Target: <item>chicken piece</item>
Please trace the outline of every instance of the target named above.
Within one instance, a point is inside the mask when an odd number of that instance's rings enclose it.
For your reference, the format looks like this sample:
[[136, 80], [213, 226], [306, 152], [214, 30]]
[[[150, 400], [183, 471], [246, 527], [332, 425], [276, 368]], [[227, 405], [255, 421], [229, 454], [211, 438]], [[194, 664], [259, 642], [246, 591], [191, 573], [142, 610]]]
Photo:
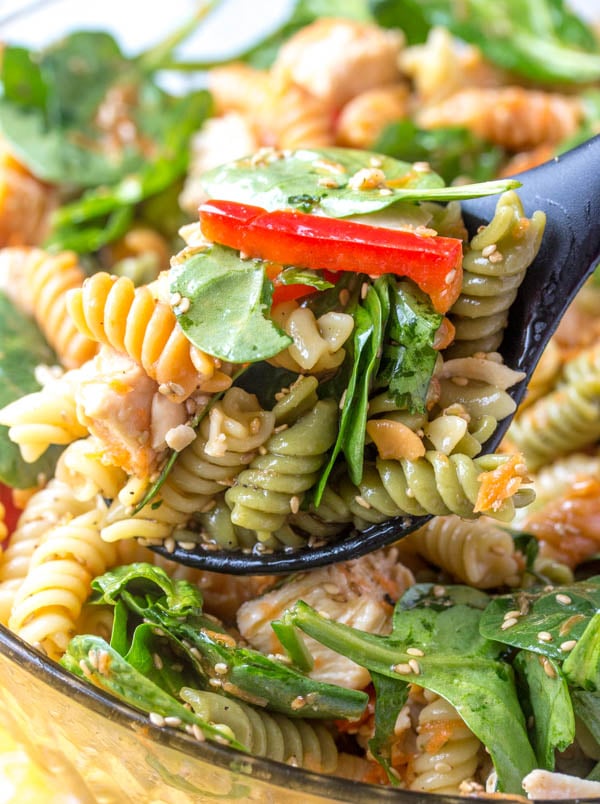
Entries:
[[532, 149], [545, 143], [556, 144], [575, 133], [582, 118], [583, 111], [581, 101], [577, 98], [560, 94], [527, 89], [516, 85], [497, 88], [474, 88], [462, 89], [436, 104], [424, 107], [416, 116], [417, 125], [427, 129], [449, 126], [463, 126], [484, 139], [513, 151]]
[[359, 94], [344, 105], [337, 120], [336, 131], [337, 144], [350, 147], [370, 150], [387, 125], [407, 117], [409, 113], [409, 90], [406, 84], [391, 84], [387, 86], [373, 88]]
[[523, 778], [523, 787], [527, 793], [529, 799], [558, 800], [574, 801], [579, 798], [587, 800], [591, 798], [600, 798], [600, 782], [588, 780], [565, 774], [536, 769]]
[[248, 118], [237, 112], [229, 112], [223, 116], [209, 119], [192, 139], [190, 168], [179, 200], [182, 208], [192, 216], [197, 217], [198, 206], [207, 199], [201, 184], [201, 176], [208, 170], [219, 165], [242, 158], [255, 152], [260, 144], [256, 134]]
[[[292, 576], [288, 582], [256, 599], [243, 604], [238, 611], [237, 622], [241, 634], [251, 646], [265, 653], [282, 653], [282, 646], [269, 625], [298, 600], [303, 600], [320, 612], [326, 613], [331, 619], [370, 633], [385, 634], [391, 630], [392, 604], [414, 580], [411, 572], [399, 562], [397, 549], [391, 548], [351, 561], [314, 570], [308, 573]], [[370, 679], [368, 671], [306, 636], [306, 644], [314, 658], [313, 678], [350, 688], [359, 689], [366, 687]]]
[[325, 102], [332, 108], [338, 108], [358, 94], [374, 87], [397, 82], [400, 78], [398, 60], [403, 44], [403, 36], [397, 31], [383, 30], [377, 26], [339, 18], [321, 18], [302, 29], [288, 40], [279, 52], [271, 71], [276, 84], [283, 87], [294, 84], [302, 87], [315, 97]]
[[147, 477], [155, 471], [161, 450], [166, 446], [165, 437], [169, 430], [185, 422], [187, 418], [185, 405], [175, 403], [159, 394], [157, 383], [148, 377], [143, 368], [130, 358], [104, 346], [96, 357], [81, 368], [81, 380], [76, 395], [78, 420], [100, 441], [105, 451], [104, 456], [107, 463], [122, 467], [127, 473], [140, 477]]

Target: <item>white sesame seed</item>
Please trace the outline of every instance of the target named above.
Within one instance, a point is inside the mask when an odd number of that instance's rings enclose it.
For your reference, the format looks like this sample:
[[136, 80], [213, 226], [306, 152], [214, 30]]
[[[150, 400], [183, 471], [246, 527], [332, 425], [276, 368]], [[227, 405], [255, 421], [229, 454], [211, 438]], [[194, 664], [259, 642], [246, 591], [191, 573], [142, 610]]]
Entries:
[[360, 506], [365, 509], [368, 510], [372, 507], [368, 501], [364, 499], [361, 495], [356, 495], [354, 498], [355, 502]]
[[206, 738], [202, 730], [198, 724], [193, 724], [192, 729], [192, 733], [195, 739], [199, 742], [204, 742]]
[[504, 620], [501, 626], [501, 630], [506, 630], [517, 624], [518, 620], [519, 619], [512, 617], [514, 618], [508, 618]]
[[290, 705], [293, 710], [298, 710], [302, 708], [306, 705], [306, 701], [303, 696], [299, 695], [292, 701]]
[[511, 611], [507, 611], [504, 615], [504, 620], [508, 619], [522, 616], [522, 612], [519, 610], [509, 610]]
[[176, 716], [168, 716], [164, 718], [165, 722], [166, 725], [172, 727], [177, 727], [182, 725], [182, 722], [180, 718]]
[[163, 546], [167, 553], [172, 553], [176, 550], [176, 542], [173, 537], [169, 537], [164, 540]]
[[224, 662], [217, 662], [214, 666], [214, 670], [218, 675], [222, 675], [226, 674], [229, 670], [229, 666]]
[[446, 595], [447, 591], [445, 587], [440, 585], [434, 585], [432, 589], [433, 596], [437, 598], [443, 597]]
[[546, 631], [541, 631], [537, 633], [537, 638], [539, 641], [546, 642], [551, 642], [553, 638], [552, 634], [550, 632]]
[[164, 727], [166, 724], [165, 718], [158, 713], [154, 712], [149, 712], [149, 718], [152, 724], [158, 727]]
[[290, 509], [293, 514], [297, 514], [300, 508], [300, 498], [296, 495], [295, 495], [291, 497], [289, 505]]
[[556, 678], [556, 673], [553, 667], [547, 658], [544, 658], [543, 663], [543, 669], [546, 675], [551, 678]]
[[556, 602], [562, 605], [568, 605], [572, 603], [572, 599], [568, 595], [560, 593], [556, 594], [555, 598]]
[[577, 642], [577, 641], [573, 639], [574, 640], [568, 640], [560, 644], [560, 650], [562, 651], [566, 651], [566, 652], [570, 651], [576, 646]]
[[214, 678], [210, 678], [208, 682], [210, 686], [217, 688], [219, 688], [222, 686], [222, 682], [220, 679]]
[[413, 670], [409, 663], [399, 663], [392, 666], [392, 671], [398, 674], [412, 674]]
[[155, 667], [159, 670], [163, 669], [163, 663], [162, 659], [159, 654], [155, 653], [153, 655], [153, 662]]
[[420, 649], [415, 647], [409, 647], [406, 651], [408, 655], [422, 657], [426, 654]]
[[411, 658], [408, 663], [412, 671], [415, 675], [420, 675], [421, 671], [421, 668], [419, 664], [416, 659], [412, 658]]
[[79, 666], [83, 673], [87, 678], [92, 678], [93, 674], [84, 658], [79, 661]]
[[457, 273], [458, 272], [454, 269], [453, 269], [447, 273], [445, 277], [445, 283], [448, 284], [452, 284], [456, 277]]
[[483, 248], [481, 253], [483, 257], [488, 257], [496, 251], [497, 247], [498, 246], [494, 243], [488, 245]]

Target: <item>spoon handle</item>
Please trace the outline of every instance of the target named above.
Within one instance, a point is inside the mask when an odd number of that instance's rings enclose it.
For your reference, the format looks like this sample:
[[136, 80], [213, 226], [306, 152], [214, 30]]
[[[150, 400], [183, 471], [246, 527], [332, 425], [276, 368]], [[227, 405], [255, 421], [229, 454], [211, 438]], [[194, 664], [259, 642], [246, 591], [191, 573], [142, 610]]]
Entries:
[[[548, 218], [539, 253], [527, 273], [516, 300], [511, 307], [505, 338], [500, 350], [507, 364], [530, 375], [549, 339], [571, 301], [600, 258], [600, 135], [538, 167], [514, 176], [523, 183], [517, 191], [528, 216], [536, 210], [542, 210]], [[471, 230], [491, 219], [497, 198], [461, 202], [461, 206]], [[520, 398], [526, 387], [524, 382], [517, 392]]]

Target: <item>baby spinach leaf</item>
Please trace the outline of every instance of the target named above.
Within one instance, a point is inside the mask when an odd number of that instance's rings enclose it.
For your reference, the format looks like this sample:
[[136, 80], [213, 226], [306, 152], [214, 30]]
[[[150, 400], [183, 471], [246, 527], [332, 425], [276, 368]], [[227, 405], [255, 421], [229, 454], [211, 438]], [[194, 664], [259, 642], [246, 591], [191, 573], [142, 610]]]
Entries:
[[[392, 634], [388, 636], [372, 635], [324, 618], [301, 600], [282, 615], [282, 621], [296, 626], [321, 643], [356, 662], [370, 671], [402, 684], [415, 683], [438, 694], [452, 704], [470, 729], [484, 744], [491, 754], [501, 791], [522, 793], [521, 779], [538, 764], [526, 733], [524, 717], [517, 697], [512, 667], [498, 658], [503, 646], [485, 639], [479, 634], [478, 626], [482, 611], [460, 604], [438, 611], [434, 609], [404, 609], [400, 600]], [[415, 660], [414, 649], [423, 654]]]
[[[72, 639], [61, 662], [66, 668], [80, 677], [92, 680], [94, 685], [115, 695], [121, 700], [146, 713], [155, 713], [165, 717], [177, 717], [183, 724], [198, 725], [207, 738], [219, 742], [223, 742], [223, 732], [202, 719], [130, 664], [106, 642], [100, 637], [93, 635], [78, 635]], [[249, 750], [233, 738], [227, 740], [230, 746], [243, 751]]]
[[593, 692], [580, 690], [572, 690], [571, 695], [575, 715], [583, 722], [598, 745], [600, 746], [600, 696], [597, 692]]
[[[568, 655], [560, 648], [563, 643], [580, 639], [600, 606], [600, 575], [588, 579], [548, 590], [547, 587], [521, 590], [494, 598], [483, 614], [480, 626], [481, 633], [486, 637], [561, 661]], [[540, 633], [544, 635], [543, 639], [538, 638]], [[512, 612], [520, 612], [513, 616]]]
[[[21, 313], [4, 294], [0, 293], [0, 408], [27, 394], [38, 391], [41, 387], [35, 378], [35, 367], [41, 364], [54, 364], [57, 360], [34, 322]], [[52, 447], [33, 463], [26, 463], [21, 457], [18, 446], [8, 438], [8, 427], [0, 426], [0, 481], [14, 488], [28, 488], [36, 485], [40, 476], [52, 477], [54, 471], [54, 467], [61, 449], [57, 447]]]
[[[513, 180], [503, 180], [457, 187], [445, 187], [441, 177], [430, 171], [416, 170], [411, 164], [378, 154], [347, 148], [326, 148], [322, 149], [302, 149], [290, 152], [266, 152], [262, 159], [244, 158], [218, 167], [202, 175], [202, 183], [209, 197], [258, 205], [270, 211], [294, 206], [303, 209], [310, 198], [313, 210], [336, 218], [371, 213], [381, 210], [400, 200], [407, 201], [434, 200], [443, 201], [497, 193], [519, 185]], [[387, 184], [385, 188], [355, 189], [350, 180], [362, 169], [372, 170], [375, 163], [384, 174]], [[335, 187], [327, 186], [334, 181]]]
[[383, 313], [380, 296], [373, 286], [369, 286], [364, 301], [356, 306], [354, 313], [354, 330], [348, 359], [350, 366], [342, 403], [337, 437], [328, 461], [321, 474], [313, 492], [313, 501], [315, 506], [319, 505], [328, 479], [340, 454], [344, 454], [348, 462], [348, 470], [353, 482], [360, 482], [363, 470], [365, 429], [370, 382], [377, 363], [382, 334]]
[[411, 412], [424, 412], [428, 390], [439, 352], [433, 348], [436, 334], [443, 320], [443, 316], [434, 312], [428, 299], [411, 284], [406, 282], [397, 282], [392, 281], [387, 284], [390, 301], [390, 314], [385, 334], [381, 362], [375, 383], [376, 387], [387, 387], [399, 408], [405, 408]]
[[379, 674], [372, 671], [371, 678], [375, 691], [375, 713], [374, 736], [370, 739], [368, 744], [369, 750], [386, 771], [390, 784], [398, 786], [398, 779], [391, 771], [391, 746], [395, 736], [395, 725], [400, 711], [408, 699], [409, 685]]
[[218, 245], [214, 245], [196, 254], [171, 269], [171, 291], [190, 300], [190, 308], [184, 313], [175, 311], [183, 331], [193, 344], [206, 353], [234, 363], [256, 362], [277, 354], [292, 343], [292, 339], [282, 331], [266, 316], [271, 306], [272, 284], [266, 277], [264, 261], [258, 260], [242, 260], [237, 251]]
[[563, 671], [570, 684], [586, 690], [600, 691], [600, 612], [596, 612], [590, 620], [574, 648], [570, 651], [563, 663]]
[[[115, 568], [92, 582], [95, 603], [122, 604], [128, 610], [127, 633], [132, 634], [142, 621], [159, 629], [163, 638], [169, 641], [174, 651], [184, 656], [195, 671], [194, 685], [210, 689], [210, 679], [218, 678], [224, 692], [288, 715], [324, 718], [358, 718], [367, 703], [367, 694], [314, 680], [281, 662], [239, 645], [221, 625], [202, 615], [202, 595], [196, 586], [186, 581], [171, 579], [162, 569], [143, 563]], [[301, 695], [307, 700], [301, 712], [294, 708], [294, 701]], [[120, 629], [122, 649], [122, 623]], [[220, 672], [226, 666], [226, 672]]]
[[376, 20], [383, 26], [401, 28], [410, 44], [424, 42], [432, 26], [443, 26], [461, 39], [478, 46], [489, 60], [515, 73], [536, 81], [547, 82], [585, 83], [597, 80], [600, 75], [600, 57], [597, 42], [590, 28], [560, 0], [497, 0], [493, 3], [483, 0], [467, 0], [458, 12], [454, 0], [405, 0], [401, 3], [391, 0], [370, 0], [369, 4]]
[[447, 184], [451, 184], [455, 179], [467, 177], [476, 182], [484, 182], [494, 178], [497, 174], [504, 155], [503, 149], [478, 137], [466, 128], [454, 127], [430, 129], [419, 129], [412, 120], [403, 119], [386, 126], [373, 146], [374, 150], [407, 162], [427, 161], [435, 172], [439, 174]]
[[[533, 718], [533, 740], [539, 767], [553, 771], [555, 764], [555, 751], [562, 751], [572, 744], [575, 738], [575, 721], [572, 703], [566, 681], [558, 665], [550, 659], [543, 659], [550, 665], [544, 665], [541, 655], [526, 651], [519, 651], [513, 663], [519, 677], [523, 681]], [[545, 667], [551, 668], [552, 676], [546, 672]]]

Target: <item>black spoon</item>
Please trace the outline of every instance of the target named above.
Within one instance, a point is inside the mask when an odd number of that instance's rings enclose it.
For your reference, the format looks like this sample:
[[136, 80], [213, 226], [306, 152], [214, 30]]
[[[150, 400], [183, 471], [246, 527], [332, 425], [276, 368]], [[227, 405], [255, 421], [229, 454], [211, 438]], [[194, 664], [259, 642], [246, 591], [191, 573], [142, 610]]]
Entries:
[[[538, 209], [546, 212], [547, 224], [539, 253], [527, 272], [510, 312], [508, 324], [500, 350], [507, 365], [526, 374], [526, 378], [511, 389], [510, 394], [518, 405], [524, 394], [527, 383], [545, 347], [573, 298], [600, 258], [600, 135], [540, 166], [516, 176], [523, 183], [518, 192], [528, 216]], [[262, 554], [206, 549], [199, 545], [194, 551], [177, 548], [171, 554], [162, 547], [152, 547], [156, 552], [179, 563], [208, 570], [238, 574], [261, 574], [288, 573], [355, 558], [394, 542], [424, 524], [431, 516], [403, 517], [394, 518], [360, 532], [352, 531], [318, 547], [303, 547], [290, 552], [285, 551]], [[465, 222], [471, 234], [493, 217], [498, 197], [486, 197], [461, 202]], [[484, 452], [493, 452], [507, 431], [512, 417], [508, 416], [500, 422], [494, 434], [484, 445]]]

